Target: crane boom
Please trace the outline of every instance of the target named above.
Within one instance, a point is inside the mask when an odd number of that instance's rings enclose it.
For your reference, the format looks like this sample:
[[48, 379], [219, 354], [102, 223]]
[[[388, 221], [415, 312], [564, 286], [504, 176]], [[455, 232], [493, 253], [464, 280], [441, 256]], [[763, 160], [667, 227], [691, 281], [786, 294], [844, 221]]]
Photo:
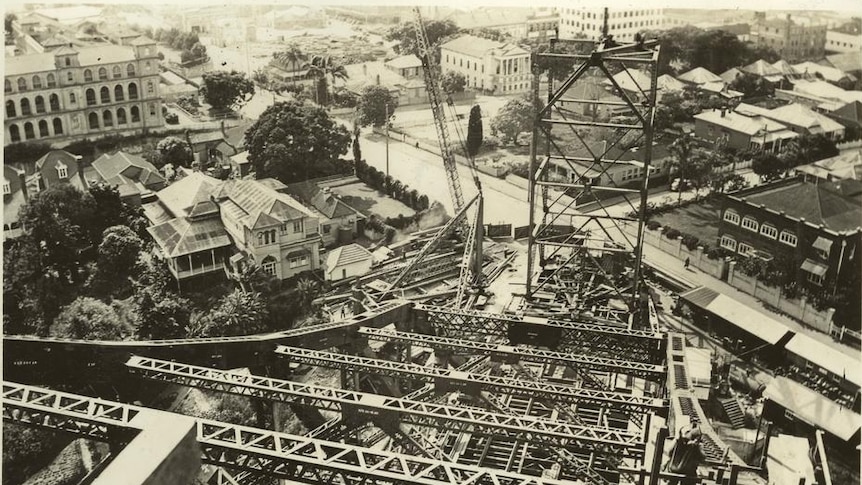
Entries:
[[419, 7], [414, 7], [414, 25], [419, 57], [422, 63], [428, 96], [432, 111], [450, 193], [454, 206], [454, 211], [458, 212], [464, 205], [464, 199], [457, 169], [457, 165], [452, 148], [441, 97], [441, 90], [437, 68], [421, 16]]

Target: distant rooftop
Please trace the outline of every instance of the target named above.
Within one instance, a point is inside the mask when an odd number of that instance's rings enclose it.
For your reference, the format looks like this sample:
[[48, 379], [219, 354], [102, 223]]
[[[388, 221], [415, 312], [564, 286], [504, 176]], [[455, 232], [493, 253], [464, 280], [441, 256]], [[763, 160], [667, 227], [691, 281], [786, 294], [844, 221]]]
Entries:
[[454, 52], [476, 57], [483, 57], [490, 52], [497, 55], [508, 55], [527, 54], [527, 51], [514, 45], [491, 40], [471, 35], [463, 35], [444, 44], [440, 47]]

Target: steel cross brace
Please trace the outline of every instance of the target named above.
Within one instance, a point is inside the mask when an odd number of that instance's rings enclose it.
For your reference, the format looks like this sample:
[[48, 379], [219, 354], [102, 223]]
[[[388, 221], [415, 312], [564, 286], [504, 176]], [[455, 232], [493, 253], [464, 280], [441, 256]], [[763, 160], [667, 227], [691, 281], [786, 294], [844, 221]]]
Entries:
[[494, 356], [508, 363], [523, 361], [555, 365], [564, 365], [579, 369], [588, 369], [623, 373], [662, 383], [668, 372], [664, 365], [578, 354], [553, 351], [521, 346], [516, 347], [480, 341], [442, 337], [387, 329], [380, 329], [369, 327], [360, 327], [357, 332], [370, 340], [381, 341], [395, 340], [412, 343], [431, 348], [482, 354]]
[[643, 456], [645, 434], [638, 435], [616, 430], [580, 426], [534, 418], [514, 417], [473, 409], [414, 401], [298, 383], [140, 357], [131, 357], [126, 365], [130, 371], [145, 378], [216, 391], [284, 402], [309, 405], [320, 409], [345, 413], [346, 419], [397, 421], [406, 424], [424, 425], [429, 417], [429, 424], [436, 428], [459, 430], [463, 424], [471, 425], [476, 433], [511, 437], [516, 439], [537, 441], [552, 446], [594, 450], [599, 453], [637, 457]]

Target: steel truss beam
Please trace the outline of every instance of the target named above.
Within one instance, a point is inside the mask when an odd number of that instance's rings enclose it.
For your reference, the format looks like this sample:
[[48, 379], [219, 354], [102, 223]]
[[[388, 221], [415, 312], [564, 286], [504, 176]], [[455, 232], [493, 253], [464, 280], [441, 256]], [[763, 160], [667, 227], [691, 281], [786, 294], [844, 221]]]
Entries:
[[525, 417], [514, 417], [473, 409], [421, 402], [280, 380], [133, 356], [126, 364], [130, 370], [144, 378], [222, 392], [283, 402], [307, 405], [334, 412], [342, 412], [344, 419], [362, 422], [373, 421], [384, 427], [394, 423], [435, 427], [439, 429], [458, 431], [465, 425], [471, 426], [475, 433], [510, 437], [514, 439], [535, 441], [551, 446], [593, 450], [599, 453], [638, 458], [643, 456], [645, 433], [635, 434], [610, 429], [594, 428]]
[[659, 364], [665, 360], [664, 349], [667, 340], [662, 332], [647, 330], [639, 330], [526, 316], [505, 315], [469, 310], [459, 310], [417, 303], [413, 309], [419, 312], [417, 319], [424, 318], [432, 325], [438, 335], [455, 338], [479, 338], [491, 336], [507, 339], [515, 344], [537, 339], [537, 344], [548, 347], [554, 345], [561, 350], [616, 359], [621, 355], [637, 361]]
[[[420, 484], [427, 485], [570, 485], [563, 481], [525, 475], [370, 449], [357, 446], [207, 420], [197, 420], [197, 440], [201, 446], [203, 462], [239, 472], [246, 472], [315, 485], [323, 483], [402, 485]], [[61, 421], [77, 421], [88, 424], [89, 428], [104, 426], [122, 432], [131, 428], [129, 422], [136, 413], [150, 411], [143, 408], [67, 393], [58, 392], [4, 381], [2, 401], [4, 420], [53, 429], [61, 429], [83, 437], [114, 443], [111, 432], [92, 435], [84, 428], [75, 426], [58, 428], [54, 424]], [[27, 410], [26, 416], [38, 415], [51, 418], [31, 422], [22, 420], [25, 413], [12, 413], [16, 410]]]
[[474, 354], [490, 355], [495, 359], [510, 363], [523, 361], [555, 365], [562, 365], [580, 369], [614, 372], [631, 375], [658, 382], [663, 382], [667, 375], [667, 369], [664, 365], [578, 354], [550, 351], [530, 347], [502, 345], [481, 341], [441, 337], [394, 330], [362, 327], [358, 329], [360, 335], [376, 341], [388, 341], [397, 340], [435, 349], [458, 351]]
[[590, 389], [538, 381], [464, 372], [436, 367], [427, 367], [415, 364], [375, 359], [351, 355], [304, 349], [295, 347], [278, 346], [276, 352], [294, 361], [311, 365], [333, 367], [354, 371], [362, 371], [378, 375], [410, 379], [442, 385], [443, 391], [460, 390], [468, 394], [478, 394], [479, 389], [495, 393], [518, 395], [552, 402], [597, 404], [630, 413], [637, 413], [666, 408], [665, 400], [607, 391]]

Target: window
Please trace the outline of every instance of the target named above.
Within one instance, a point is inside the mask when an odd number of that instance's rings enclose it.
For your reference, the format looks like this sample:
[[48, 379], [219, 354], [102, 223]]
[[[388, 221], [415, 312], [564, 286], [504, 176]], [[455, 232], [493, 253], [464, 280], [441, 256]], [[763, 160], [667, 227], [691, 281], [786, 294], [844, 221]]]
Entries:
[[89, 128], [92, 129], [98, 129], [99, 127], [99, 118], [97, 113], [93, 112], [88, 115], [88, 120]]
[[16, 116], [16, 110], [14, 102], [11, 100], [7, 100], [6, 103], [6, 116], [7, 118], [11, 118]]
[[31, 115], [31, 112], [29, 100], [26, 98], [22, 98], [20, 104], [21, 102], [21, 112], [23, 116], [26, 116]]
[[70, 93], [69, 96], [70, 104], [76, 104], [76, 98], [75, 93]]
[[758, 225], [757, 220], [751, 217], [747, 216], [742, 219], [742, 227], [743, 227], [754, 232], [758, 232]]
[[134, 83], [130, 83], [128, 87], [128, 96], [130, 100], [133, 100], [138, 99], [137, 85]]
[[100, 90], [100, 97], [101, 103], [105, 104], [111, 102], [110, 93], [110, 89], [107, 87], [102, 87]]
[[[74, 75], [71, 71], [67, 73], [67, 81], [70, 82], [70, 83], [74, 81]], [[67, 60], [68, 62], [68, 59]]]
[[13, 142], [18, 142], [21, 140], [20, 133], [18, 126], [14, 124], [12, 124], [9, 128], [10, 136], [10, 140]]
[[738, 246], [738, 253], [741, 255], [746, 256], [750, 254], [754, 249], [753, 247], [745, 243], [740, 242]]
[[58, 178], [63, 179], [68, 178], [68, 168], [67, 166], [62, 164], [58, 164], [56, 168], [58, 174]]
[[84, 78], [85, 82], [89, 82], [93, 81], [93, 75], [91, 70], [90, 69], [86, 69], [84, 72]]
[[60, 135], [64, 133], [62, 122], [63, 121], [59, 118], [54, 118], [53, 120], [53, 124], [54, 134], [56, 135]]
[[156, 107], [154, 103], [149, 103], [149, 113], [151, 117], [155, 117], [156, 115]]
[[303, 230], [303, 222], [300, 218], [300, 220], [294, 221], [293, 224], [293, 232], [296, 233], [301, 233]]
[[760, 231], [761, 235], [771, 239], [776, 239], [778, 235], [778, 231], [775, 227], [765, 223], [761, 226]]
[[308, 265], [308, 256], [304, 255], [300, 255], [289, 259], [289, 268], [295, 268]]
[[132, 77], [135, 76], [135, 68], [134, 64], [128, 64], [126, 69], [127, 75], [128, 77]]
[[116, 85], [114, 91], [114, 97], [115, 101], [122, 101], [124, 100], [124, 96], [123, 89], [122, 85]]
[[44, 113], [45, 111], [45, 107], [44, 98], [41, 96], [36, 96], [35, 101], [35, 108], [37, 113]]
[[5, 179], [4, 178], [3, 189], [3, 193], [7, 195], [11, 193], [11, 188], [10, 181]]
[[797, 237], [792, 232], [786, 231], [782, 231], [779, 236], [779, 241], [792, 247], [796, 247], [797, 243]]
[[50, 134], [47, 121], [46, 120], [42, 120], [38, 122], [39, 132], [39, 136], [42, 137], [46, 137], [50, 136]]
[[23, 78], [18, 78], [17, 82], [18, 86], [18, 91], [21, 92], [27, 91], [27, 84], [25, 79]]
[[119, 108], [117, 111], [117, 124], [119, 125], [123, 125], [127, 124], [127, 120], [126, 113], [124, 108]]
[[122, 76], [122, 71], [120, 67], [118, 66], [114, 66], [112, 70], [112, 77], [115, 78], [121, 78]]
[[101, 80], [108, 80], [107, 69], [103, 67], [101, 68], [100, 68], [98, 72], [99, 78]]
[[154, 84], [152, 81], [148, 81], [147, 84], [147, 93], [150, 94], [154, 94]]
[[331, 229], [330, 225], [325, 224], [321, 226], [324, 234], [329, 234]]
[[131, 122], [134, 123], [140, 122], [140, 111], [138, 107], [137, 106], [133, 106], [130, 110], [131, 118]]
[[7, 79], [6, 78], [4, 86], [5, 90], [5, 93], [11, 93], [12, 91], [12, 86], [11, 82]]
[[89, 106], [95, 105], [96, 103], [96, 98], [95, 91], [92, 89], [87, 89], [85, 93], [86, 100], [86, 104]]
[[720, 242], [720, 246], [731, 251], [736, 251], [737, 243], [732, 237], [726, 235], [722, 235]]
[[276, 262], [274, 261], [265, 261], [261, 266], [263, 272], [271, 276], [277, 276], [276, 271]]
[[47, 87], [50, 88], [55, 88], [56, 86], [56, 79], [54, 74], [50, 72], [47, 76]]
[[105, 127], [109, 127], [113, 126], [112, 112], [109, 110], [105, 110], [103, 113], [103, 122]]
[[818, 286], [821, 286], [823, 282], [823, 275], [809, 272], [807, 272], [807, 281]]
[[67, 67], [71, 66], [71, 58], [67, 57], [63, 60], [65, 61], [65, 66]]

